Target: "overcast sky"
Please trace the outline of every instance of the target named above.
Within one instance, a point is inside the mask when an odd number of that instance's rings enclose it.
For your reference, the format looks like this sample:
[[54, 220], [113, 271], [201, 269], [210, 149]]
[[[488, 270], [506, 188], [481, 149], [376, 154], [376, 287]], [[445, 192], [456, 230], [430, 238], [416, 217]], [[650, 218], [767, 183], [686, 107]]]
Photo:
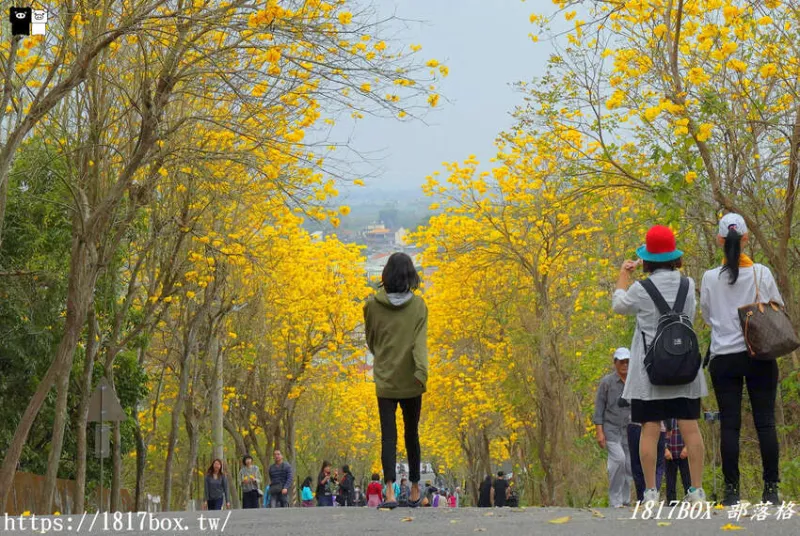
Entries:
[[512, 121], [509, 114], [522, 99], [512, 86], [514, 82], [541, 75], [551, 49], [547, 43], [533, 43], [528, 35], [534, 28], [529, 21], [529, 14], [554, 7], [548, 0], [375, 0], [380, 10], [388, 16], [395, 12], [399, 18], [425, 22], [411, 22], [402, 40], [408, 44], [422, 44], [423, 59], [435, 58], [450, 67], [450, 75], [439, 83], [439, 91], [447, 100], [442, 99], [436, 110], [425, 118], [428, 124], [367, 117], [357, 122], [351, 139], [354, 148], [377, 157], [378, 177], [368, 180], [367, 187], [386, 189], [419, 187], [432, 172], [440, 169], [443, 161], [461, 161], [474, 153], [483, 164], [495, 154], [494, 140], [499, 132], [511, 126]]

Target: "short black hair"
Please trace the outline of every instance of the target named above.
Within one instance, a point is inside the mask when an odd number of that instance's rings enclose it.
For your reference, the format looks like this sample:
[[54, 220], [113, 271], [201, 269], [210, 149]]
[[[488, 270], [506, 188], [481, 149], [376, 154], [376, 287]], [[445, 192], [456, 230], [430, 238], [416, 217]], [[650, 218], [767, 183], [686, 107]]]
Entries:
[[504, 476], [504, 472], [503, 471], [499, 471], [497, 474], [498, 477], [500, 477]]
[[680, 258], [669, 261], [658, 262], [646, 261], [643, 260], [642, 265], [642, 269], [644, 273], [651, 273], [657, 270], [662, 269], [674, 270], [682, 267], [682, 257], [678, 257]]
[[402, 293], [418, 289], [420, 285], [420, 278], [418, 273], [410, 256], [404, 253], [398, 252], [390, 256], [383, 270], [381, 285], [388, 293]]
[[251, 460], [253, 459], [252, 456], [248, 455], [244, 455], [242, 458], [242, 464], [246, 464], [246, 462], [249, 458]]

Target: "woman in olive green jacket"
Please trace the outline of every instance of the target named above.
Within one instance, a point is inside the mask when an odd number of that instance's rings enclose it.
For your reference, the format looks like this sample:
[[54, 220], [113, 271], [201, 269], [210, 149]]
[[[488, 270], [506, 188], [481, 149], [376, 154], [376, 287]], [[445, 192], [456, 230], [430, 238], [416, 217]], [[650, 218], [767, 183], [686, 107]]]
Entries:
[[409, 506], [419, 506], [421, 497], [419, 485], [421, 456], [418, 430], [423, 393], [425, 393], [428, 373], [427, 342], [427, 306], [422, 298], [413, 292], [419, 288], [420, 278], [410, 257], [402, 252], [391, 255], [382, 273], [381, 289], [364, 304], [365, 329], [367, 344], [374, 357], [373, 374], [376, 385], [382, 437], [382, 462], [387, 496], [381, 507], [394, 508], [398, 506], [393, 484], [396, 479], [396, 452], [397, 448], [396, 409], [399, 403], [403, 414], [411, 487]]

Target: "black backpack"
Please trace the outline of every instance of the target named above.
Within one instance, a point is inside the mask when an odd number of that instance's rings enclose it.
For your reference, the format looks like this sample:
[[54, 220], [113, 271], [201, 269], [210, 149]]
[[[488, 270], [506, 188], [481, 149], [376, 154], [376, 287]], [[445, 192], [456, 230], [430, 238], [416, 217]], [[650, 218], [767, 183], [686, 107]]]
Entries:
[[648, 347], [644, 332], [642, 334], [645, 352], [644, 367], [652, 384], [659, 386], [684, 385], [694, 381], [701, 366], [701, 359], [698, 341], [691, 321], [683, 311], [689, 288], [689, 279], [682, 276], [677, 297], [673, 307], [669, 306], [654, 284], [649, 278], [640, 282], [653, 300], [661, 315], [658, 324], [655, 337]]

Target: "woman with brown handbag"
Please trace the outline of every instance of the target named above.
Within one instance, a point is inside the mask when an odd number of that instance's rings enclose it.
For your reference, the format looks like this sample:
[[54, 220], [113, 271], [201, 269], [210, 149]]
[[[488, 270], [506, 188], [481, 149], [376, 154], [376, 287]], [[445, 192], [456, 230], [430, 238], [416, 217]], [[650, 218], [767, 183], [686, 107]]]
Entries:
[[742, 250], [749, 238], [746, 222], [739, 214], [728, 213], [720, 220], [717, 241], [725, 252], [724, 265], [705, 272], [701, 286], [701, 310], [705, 321], [711, 328], [710, 364], [709, 370], [720, 412], [722, 468], [725, 480], [725, 494], [722, 504], [728, 506], [738, 503], [740, 499], [739, 484], [739, 447], [743, 386], [746, 382], [761, 452], [764, 484], [762, 501], [778, 504], [779, 460], [779, 447], [775, 423], [775, 406], [778, 381], [778, 367], [775, 360], [751, 359], [739, 317], [739, 308], [752, 303], [759, 295], [762, 302], [783, 303], [772, 273], [766, 266], [754, 263]]

